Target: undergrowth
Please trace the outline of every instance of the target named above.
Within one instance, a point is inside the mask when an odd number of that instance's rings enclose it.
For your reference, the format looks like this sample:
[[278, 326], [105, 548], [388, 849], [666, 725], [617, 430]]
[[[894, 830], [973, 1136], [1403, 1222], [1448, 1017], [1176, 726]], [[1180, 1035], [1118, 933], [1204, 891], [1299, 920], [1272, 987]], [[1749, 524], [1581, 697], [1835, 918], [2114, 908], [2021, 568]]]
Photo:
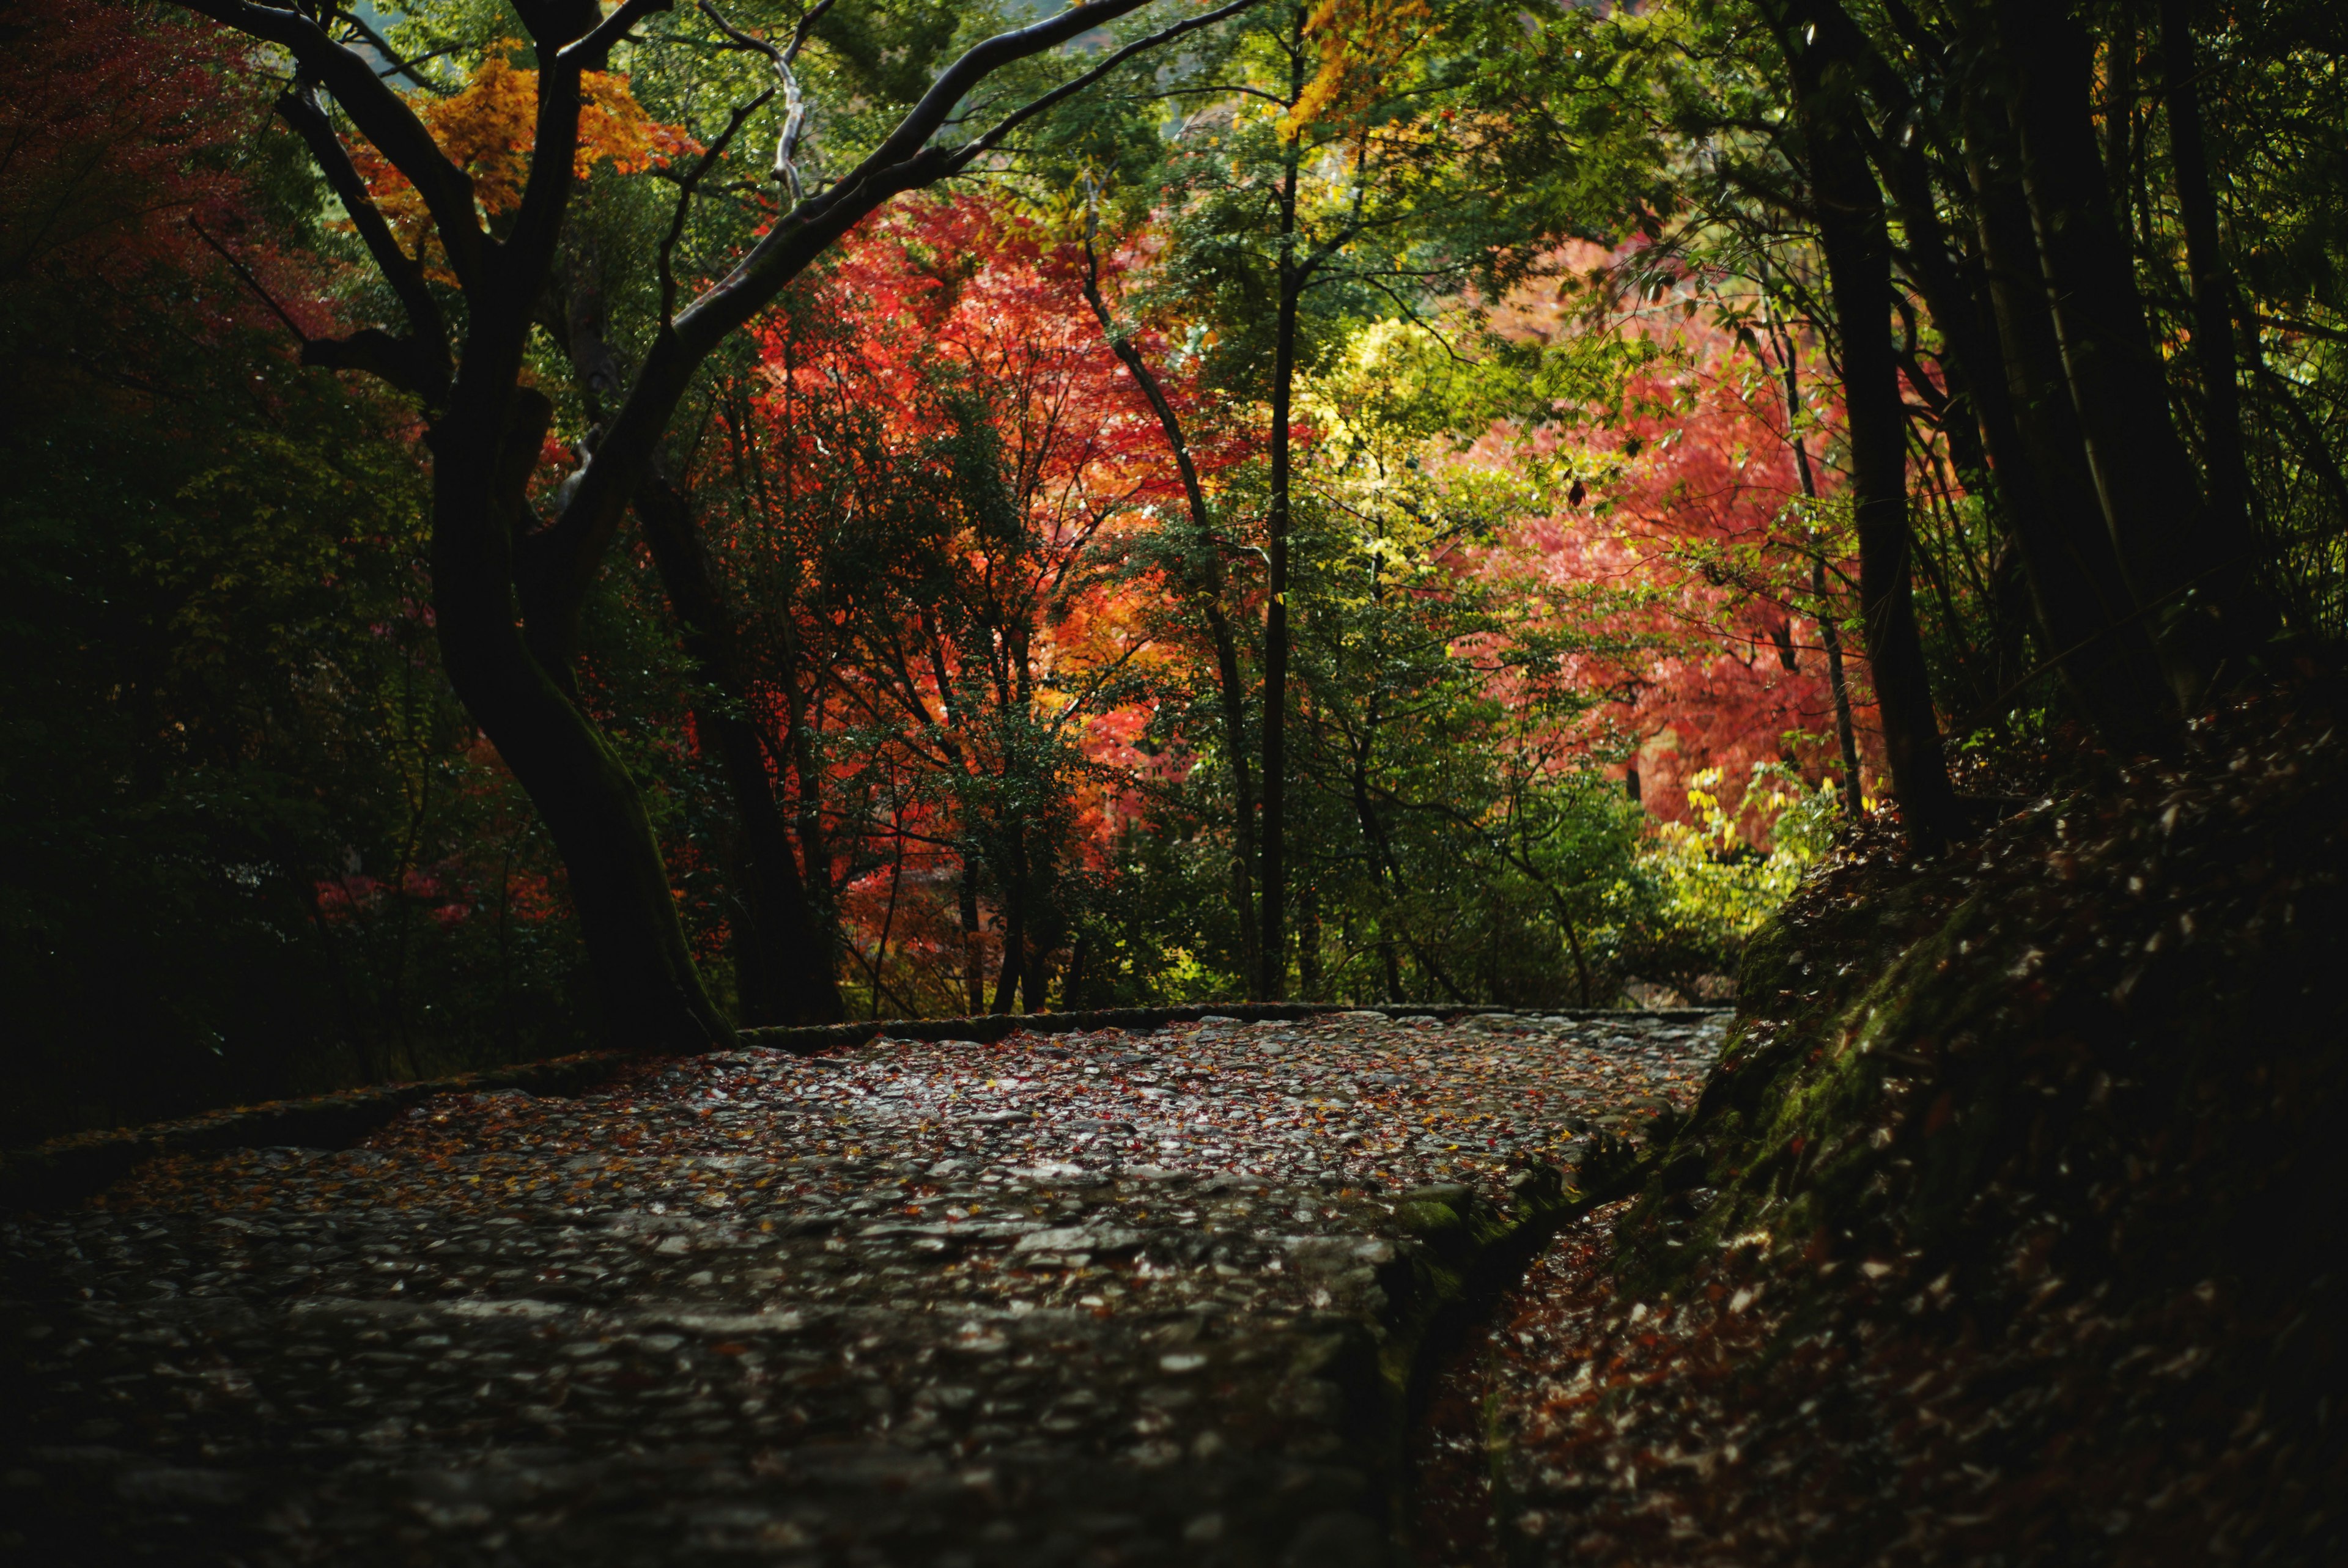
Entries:
[[1731, 1040], [1694, 1112], [1653, 1158], [1650, 1182], [1617, 1223], [1608, 1284], [1526, 1331], [1555, 1340], [1545, 1358], [1598, 1369], [1533, 1393], [1507, 1465], [1531, 1556], [1570, 1543], [1578, 1559], [1896, 1561], [2339, 1561], [2345, 1550], [2339, 1237], [2348, 1232], [2348, 752], [2329, 692], [2247, 702], [2201, 726], [2168, 759], [2091, 763], [1940, 862], [1916, 864], [1878, 825], [1813, 872], [1746, 952]]

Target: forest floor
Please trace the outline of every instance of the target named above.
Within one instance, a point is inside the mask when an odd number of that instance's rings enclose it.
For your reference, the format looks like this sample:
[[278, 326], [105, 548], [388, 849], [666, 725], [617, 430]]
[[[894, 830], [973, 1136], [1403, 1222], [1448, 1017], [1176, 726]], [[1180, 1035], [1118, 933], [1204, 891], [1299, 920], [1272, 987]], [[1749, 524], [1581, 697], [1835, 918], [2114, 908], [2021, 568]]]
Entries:
[[809, 1059], [767, 1050], [645, 1064], [576, 1099], [489, 1093], [436, 1099], [348, 1150], [264, 1149], [161, 1158], [77, 1208], [0, 1224], [0, 1330], [9, 1337], [0, 1545], [21, 1562], [489, 1564], [711, 1562], [916, 1565], [1184, 1563], [1364, 1568], [1385, 1560], [1418, 1353], [1489, 1257], [1568, 1215], [1559, 1177], [1591, 1144], [1692, 1104], [1718, 1050], [1725, 1017], [1391, 1019], [1356, 1012], [1253, 1027], [1212, 1019], [1156, 1030], [870, 1045]]
[[1648, 1161], [1639, 1192], [1569, 1225], [1449, 1360], [1421, 1437], [1422, 1562], [1445, 1568], [1516, 1565], [2335, 1563], [2348, 1561], [2348, 1279], [2339, 1255], [2348, 1222], [2348, 752], [2333, 703], [2319, 692], [2290, 703], [2243, 702], [2160, 760], [2100, 759], [2019, 797], [1979, 840], [1920, 864], [1879, 820], [1817, 870], [1745, 956], [1738, 1014], [1696, 1110]]

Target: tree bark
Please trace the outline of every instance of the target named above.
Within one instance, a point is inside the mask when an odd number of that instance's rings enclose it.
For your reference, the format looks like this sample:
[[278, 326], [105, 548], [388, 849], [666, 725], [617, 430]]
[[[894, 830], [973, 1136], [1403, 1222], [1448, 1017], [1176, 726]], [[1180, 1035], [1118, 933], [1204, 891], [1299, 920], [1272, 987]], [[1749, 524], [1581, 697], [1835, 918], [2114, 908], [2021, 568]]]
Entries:
[[[2037, 618], [2068, 703], [2085, 723], [2108, 739], [2139, 741], [2157, 722], [2166, 703], [2148, 630], [2131, 616], [2132, 601], [2107, 531], [2103, 528], [2075, 415], [2069, 404], [2024, 204], [2018, 185], [1992, 177], [1993, 159], [2013, 140], [1992, 130], [1978, 76], [1963, 84], [1968, 156], [1983, 265], [1968, 272], [1941, 221], [1924, 135], [1872, 140], [1874, 157], [1905, 232], [1904, 262], [1943, 337], [1949, 396], [1970, 409], [1993, 483], [1981, 487], [2020, 549]], [[1800, 10], [1825, 46], [1859, 63], [1869, 87], [1896, 124], [1923, 118], [1910, 87], [1835, 0], [1799, 0]], [[1952, 452], [1967, 463], [1960, 422], [1949, 422]]]
[[2251, 543], [2246, 518], [2219, 517], [2203, 501], [2199, 480], [2169, 413], [2165, 369], [2154, 347], [2089, 120], [2094, 45], [2075, 19], [2039, 0], [1996, 0], [1998, 37], [2016, 83], [2013, 114], [2021, 148], [2024, 190], [2066, 381], [2099, 502], [2137, 613], [2150, 622], [2171, 699], [2182, 713], [2197, 710], [2213, 682], [2261, 630], [2250, 579]]
[[[660, 464], [654, 465], [640, 484], [633, 506], [658, 572], [691, 669], [689, 702], [701, 743], [717, 753], [740, 834], [732, 876], [736, 907], [735, 949], [738, 1021], [745, 1025], [829, 1023], [846, 1017], [832, 966], [833, 937], [814, 920], [791, 849], [760, 734], [745, 710], [747, 693], [734, 620], [723, 600], [691, 501]], [[573, 258], [557, 313], [588, 417], [601, 423], [609, 397], [624, 383], [609, 345], [602, 294], [590, 263]]]
[[1263, 642], [1262, 914], [1259, 921], [1261, 965], [1258, 990], [1265, 1000], [1280, 1000], [1285, 989], [1285, 813], [1286, 691], [1290, 648], [1289, 587], [1292, 460], [1290, 432], [1298, 302], [1284, 279], [1278, 308], [1272, 406], [1271, 495], [1267, 511], [1267, 588]]
[[563, 860], [609, 1030], [619, 1042], [642, 1049], [691, 1050], [726, 1044], [733, 1033], [700, 984], [677, 913], [669, 878], [636, 784], [609, 745], [532, 656], [517, 622], [511, 557], [523, 482], [541, 437], [545, 418], [516, 420], [507, 442], [499, 443], [514, 379], [491, 374], [474, 381], [488, 354], [468, 354], [447, 415], [431, 428], [435, 519], [432, 551], [437, 631], [445, 667], [457, 693], [537, 806]]
[[979, 868], [975, 856], [965, 853], [962, 857], [958, 888], [957, 909], [963, 939], [963, 998], [967, 1014], [973, 1017], [985, 1011], [983, 939], [977, 894]]
[[2171, 155], [2186, 241], [2194, 310], [2193, 355], [2202, 379], [2203, 443], [2211, 510], [2225, 529], [2243, 527], [2250, 490], [2243, 445], [2229, 285], [2203, 135], [2199, 74], [2189, 9], [2185, 0], [2160, 0], [2160, 53]]
[[[1843, 775], [1842, 787], [1846, 817], [1855, 823], [1863, 814], [1863, 794], [1857, 744], [1839, 628], [1828, 594], [1828, 579], [1823, 549], [1811, 553], [1811, 586], [1817, 620], [1826, 655]], [[1806, 497], [1815, 502], [1819, 493], [1805, 442], [1797, 429], [1801, 405], [1799, 375], [1791, 334], [1775, 328], [1787, 405], [1788, 433], [1799, 485]], [[1582, 984], [1586, 1007], [1588, 987], [1585, 970]], [[1577, 942], [1575, 961], [1581, 963]]]
[[846, 1016], [833, 962], [833, 940], [814, 921], [757, 728], [744, 710], [745, 692], [731, 626], [689, 500], [662, 469], [654, 469], [639, 487], [633, 507], [679, 627], [695, 682], [692, 705], [697, 729], [717, 751], [742, 832], [740, 901], [748, 925], [753, 971], [739, 979], [744, 1023], [817, 1024], [839, 1021]]
[[[1868, 164], [1849, 62], [1828, 58], [1829, 36], [1802, 26], [1787, 5], [1772, 5], [1772, 23], [1791, 70], [1797, 115], [1840, 340], [1853, 504], [1860, 558], [1860, 597], [1865, 644], [1877, 696], [1893, 793], [1910, 844], [1921, 854], [1936, 853], [1959, 828], [1961, 815], [1950, 784], [1913, 604], [1907, 484], [1905, 416], [1891, 336], [1891, 249], [1880, 190]], [[1844, 66], [1829, 83], [1828, 66]]]
[[[1280, 1000], [1286, 990], [1285, 906], [1286, 688], [1290, 649], [1288, 591], [1290, 559], [1292, 394], [1303, 278], [1295, 255], [1300, 153], [1290, 143], [1279, 198], [1279, 225], [1267, 508], [1267, 591], [1263, 642], [1262, 791], [1263, 795], [1260, 994], [1264, 1000]], [[1292, 40], [1292, 105], [1303, 92], [1302, 11], [1297, 39]]]
[[2029, 477], [2027, 490], [2014, 489], [2013, 523], [2043, 641], [2075, 712], [2096, 733], [2119, 744], [2140, 744], [2158, 730], [2170, 704], [2149, 629], [2134, 612], [2134, 601], [2087, 464], [2085, 437], [2069, 392], [2025, 199], [2019, 185], [2017, 145], [1974, 89], [1967, 101], [1967, 169], [1979, 224], [1982, 273], [1998, 337], [2008, 417], [1984, 429], [1999, 470]]

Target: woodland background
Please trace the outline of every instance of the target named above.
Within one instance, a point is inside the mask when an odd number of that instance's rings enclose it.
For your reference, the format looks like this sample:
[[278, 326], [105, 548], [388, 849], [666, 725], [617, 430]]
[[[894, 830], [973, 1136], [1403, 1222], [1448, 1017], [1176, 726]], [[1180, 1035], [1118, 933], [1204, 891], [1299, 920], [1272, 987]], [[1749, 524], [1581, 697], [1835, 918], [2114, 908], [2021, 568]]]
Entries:
[[[997, 69], [934, 134], [973, 156], [863, 217], [698, 364], [543, 670], [641, 799], [690, 967], [725, 1026], [1250, 997], [1575, 1006], [1724, 995], [1744, 942], [1850, 816], [1890, 802], [1922, 848], [1952, 836], [2013, 760], [2150, 744], [2231, 686], [2333, 661], [2343, 633], [2348, 434], [2348, 22], [2311, 1], [2024, 7], [2008, 0], [1685, 0], [1622, 8], [1264, 0], [1139, 54], [981, 148], [983, 125], [1198, 5], [1132, 11]], [[572, 516], [598, 443], [689, 300], [848, 179], [965, 48], [1045, 13], [867, 0], [649, 10], [578, 81], [576, 130], [550, 144], [540, 79], [583, 24], [475, 0], [287, 12], [383, 81], [470, 183], [466, 239], [299, 48], [252, 36], [258, 6], [16, 0], [0, 18], [0, 993], [11, 1061], [7, 1140], [223, 1101], [557, 1053], [627, 1029], [590, 957], [566, 856], [447, 670], [436, 504], [486, 305], [466, 247], [526, 248], [547, 164], [568, 165], [504, 413], [516, 555]], [[458, 390], [415, 349], [428, 317], [459, 334]], [[507, 601], [545, 623], [519, 568]]]

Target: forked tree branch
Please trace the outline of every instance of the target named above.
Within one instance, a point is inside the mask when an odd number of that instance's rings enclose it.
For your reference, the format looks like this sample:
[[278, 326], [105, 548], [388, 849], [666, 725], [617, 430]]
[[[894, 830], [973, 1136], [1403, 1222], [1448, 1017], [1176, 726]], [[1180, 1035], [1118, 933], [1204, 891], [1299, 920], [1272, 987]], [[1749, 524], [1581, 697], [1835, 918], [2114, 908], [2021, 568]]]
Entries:
[[[575, 588], [583, 592], [699, 364], [732, 332], [748, 322], [854, 224], [901, 192], [929, 184], [956, 170], [958, 153], [928, 145], [962, 101], [994, 71], [1069, 41], [1144, 6], [1149, 0], [1090, 0], [1032, 26], [998, 35], [973, 46], [945, 70], [885, 139], [840, 181], [803, 201], [756, 244], [729, 274], [705, 291], [655, 341], [614, 421], [545, 543], [551, 553], [570, 561]], [[1060, 100], [1136, 53], [1241, 10], [1255, 0], [1234, 0], [1234, 4], [1155, 34], [1005, 119], [1001, 132]]]
[[445, 393], [451, 372], [449, 345], [445, 320], [425, 281], [421, 266], [404, 251], [307, 84], [298, 83], [277, 98], [277, 112], [304, 142], [335, 195], [341, 202], [373, 260], [402, 304], [425, 375], [417, 391], [435, 402]]
[[1131, 58], [1251, 8], [1259, 0], [1231, 0], [1230, 4], [1161, 29], [1117, 50], [1093, 67], [1012, 112], [984, 134], [955, 151], [957, 171], [999, 146], [1011, 130], [1097, 81]]
[[674, 0], [626, 0], [582, 37], [561, 48], [554, 56], [557, 63], [573, 69], [602, 69], [611, 50], [636, 24], [651, 15], [670, 9]]
[[406, 101], [378, 76], [373, 65], [355, 50], [334, 41], [320, 25], [296, 11], [245, 0], [177, 0], [178, 4], [249, 36], [286, 48], [302, 72], [329, 91], [363, 136], [415, 186], [438, 227], [453, 272], [461, 285], [469, 288], [481, 280], [488, 257], [488, 240], [477, 218], [471, 179], [444, 152]]
[[378, 32], [355, 15], [346, 10], [335, 12], [335, 18], [354, 30], [364, 43], [379, 54], [386, 63], [386, 69], [377, 74], [404, 76], [419, 88], [428, 91], [443, 91], [417, 70], [415, 64], [397, 54]]
[[771, 87], [734, 110], [726, 128], [705, 150], [694, 168], [682, 178], [671, 223], [658, 251], [657, 264], [661, 302], [660, 316], [662, 330], [665, 333], [673, 323], [676, 288], [673, 266], [674, 251], [681, 239], [695, 189], [749, 118], [773, 97], [777, 89]]
[[763, 55], [773, 68], [786, 104], [785, 123], [778, 137], [772, 165], [772, 178], [783, 183], [794, 208], [806, 196], [796, 165], [796, 151], [804, 128], [808, 105], [793, 67], [816, 22], [829, 10], [835, 0], [819, 0], [801, 15], [788, 46], [781, 49], [733, 26], [710, 0], [698, 0], [700, 9], [736, 48]]
[[432, 399], [437, 395], [430, 360], [415, 339], [396, 337], [379, 328], [366, 327], [342, 338], [313, 338], [261, 282], [247, 265], [201, 224], [190, 219], [190, 226], [259, 300], [276, 316], [300, 345], [300, 363], [305, 366], [363, 371], [399, 389]]

